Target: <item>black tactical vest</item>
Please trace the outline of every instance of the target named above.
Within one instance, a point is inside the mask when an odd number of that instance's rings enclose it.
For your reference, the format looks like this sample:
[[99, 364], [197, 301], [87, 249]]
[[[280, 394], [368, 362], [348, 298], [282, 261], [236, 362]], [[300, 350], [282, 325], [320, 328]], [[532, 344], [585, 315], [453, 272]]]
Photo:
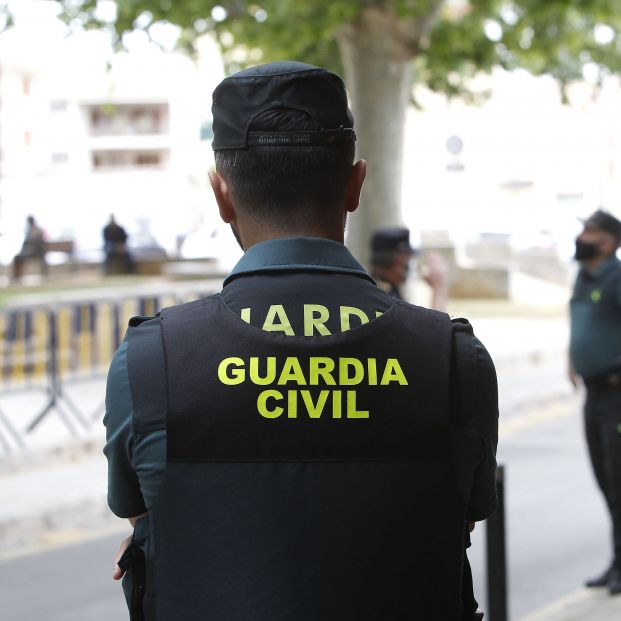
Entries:
[[145, 618], [161, 621], [400, 621], [404, 620], [449, 621], [460, 619], [465, 507], [454, 480], [449, 447], [449, 374], [452, 326], [447, 316], [398, 301], [376, 320], [346, 332], [308, 338], [269, 333], [247, 324], [216, 296], [162, 311], [160, 321], [165, 354], [166, 386], [148, 387], [149, 347], [138, 349], [130, 333], [128, 359], [134, 403], [153, 402], [153, 391], [167, 399], [167, 466], [159, 497], [149, 513]]

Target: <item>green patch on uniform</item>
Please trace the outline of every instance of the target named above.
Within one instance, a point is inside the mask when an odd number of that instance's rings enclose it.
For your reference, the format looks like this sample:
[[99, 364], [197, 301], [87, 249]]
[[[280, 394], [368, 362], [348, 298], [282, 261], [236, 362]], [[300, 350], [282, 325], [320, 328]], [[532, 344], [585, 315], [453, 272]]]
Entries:
[[620, 422], [617, 426], [617, 430], [621, 435], [621, 424]]
[[601, 301], [602, 295], [601, 290], [597, 289], [594, 289], [591, 293], [590, 298], [591, 296], [591, 301], [594, 303], [598, 303]]

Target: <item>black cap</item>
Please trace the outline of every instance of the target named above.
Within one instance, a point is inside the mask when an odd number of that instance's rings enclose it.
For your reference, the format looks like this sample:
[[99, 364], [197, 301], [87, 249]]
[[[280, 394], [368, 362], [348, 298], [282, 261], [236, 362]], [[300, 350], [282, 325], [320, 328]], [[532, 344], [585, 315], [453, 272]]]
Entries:
[[621, 241], [621, 221], [620, 221], [609, 213], [599, 209], [583, 221], [584, 226], [595, 228], [605, 231], [611, 234]]
[[[344, 83], [340, 77], [324, 69], [300, 62], [282, 61], [248, 68], [224, 79], [214, 90], [212, 108], [214, 137], [212, 145], [214, 151], [230, 149], [245, 149], [249, 146], [296, 146], [353, 142], [356, 138], [353, 129], [353, 117], [348, 107]], [[309, 114], [315, 121], [320, 131], [249, 132], [249, 126], [254, 118], [261, 113], [272, 108], [288, 108], [300, 110]]]
[[395, 254], [400, 253], [404, 253], [417, 254], [416, 250], [411, 247], [409, 237], [409, 229], [402, 227], [381, 228], [374, 232], [371, 238], [372, 262], [375, 265], [384, 265], [388, 264], [392, 261]]

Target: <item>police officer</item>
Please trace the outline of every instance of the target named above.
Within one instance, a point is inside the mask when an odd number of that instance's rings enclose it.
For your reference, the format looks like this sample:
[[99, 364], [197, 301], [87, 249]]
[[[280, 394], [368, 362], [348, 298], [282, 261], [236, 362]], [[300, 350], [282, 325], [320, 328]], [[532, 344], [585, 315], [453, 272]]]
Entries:
[[621, 221], [603, 210], [597, 210], [584, 223], [584, 229], [576, 241], [575, 259], [581, 263], [575, 284], [571, 302], [570, 379], [576, 387], [580, 376], [586, 388], [586, 400], [584, 409], [586, 437], [596, 479], [606, 501], [612, 519], [613, 557], [611, 565], [600, 575], [586, 582], [588, 587], [607, 587], [611, 594], [621, 593], [621, 263], [615, 255], [621, 241]]
[[133, 618], [167, 620], [335, 621], [419, 618], [434, 621], [472, 619], [477, 603], [461, 595], [466, 522], [485, 519], [495, 508], [495, 456], [498, 412], [494, 364], [466, 322], [451, 322], [446, 315], [397, 301], [380, 289], [342, 244], [346, 217], [357, 208], [367, 163], [354, 160], [355, 133], [342, 79], [323, 69], [296, 62], [279, 62], [247, 69], [223, 80], [213, 94], [215, 171], [209, 176], [219, 209], [245, 253], [215, 296], [164, 310], [156, 318], [134, 318], [109, 370], [106, 415], [110, 507], [118, 516], [131, 518], [135, 531], [122, 545], [113, 575], [121, 578]]
[[134, 260], [128, 248], [128, 235], [125, 229], [116, 221], [115, 216], [111, 214], [108, 222], [102, 230], [105, 257], [104, 264], [104, 270], [106, 274], [111, 274], [115, 268], [115, 264], [120, 264], [126, 273], [133, 273], [135, 268]]
[[[409, 229], [402, 227], [388, 227], [376, 230], [371, 237], [371, 272], [379, 287], [386, 291], [396, 298], [404, 299], [401, 287], [407, 282], [412, 258], [420, 253], [410, 245], [410, 234]], [[448, 299], [448, 270], [445, 260], [438, 252], [427, 252], [425, 258], [425, 262], [420, 271], [423, 278], [431, 289], [431, 308], [438, 310], [445, 310]]]

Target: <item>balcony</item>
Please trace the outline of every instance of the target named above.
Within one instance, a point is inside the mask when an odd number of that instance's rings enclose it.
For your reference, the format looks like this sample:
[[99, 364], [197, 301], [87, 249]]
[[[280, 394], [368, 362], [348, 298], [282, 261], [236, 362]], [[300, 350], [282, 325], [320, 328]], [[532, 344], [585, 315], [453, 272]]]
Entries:
[[169, 159], [169, 154], [168, 150], [96, 150], [91, 153], [93, 170], [98, 171], [107, 170], [105, 171], [136, 169], [163, 168], [167, 166]]
[[169, 116], [167, 104], [98, 104], [84, 107], [87, 115], [89, 136], [95, 137], [165, 135], [169, 134]]

